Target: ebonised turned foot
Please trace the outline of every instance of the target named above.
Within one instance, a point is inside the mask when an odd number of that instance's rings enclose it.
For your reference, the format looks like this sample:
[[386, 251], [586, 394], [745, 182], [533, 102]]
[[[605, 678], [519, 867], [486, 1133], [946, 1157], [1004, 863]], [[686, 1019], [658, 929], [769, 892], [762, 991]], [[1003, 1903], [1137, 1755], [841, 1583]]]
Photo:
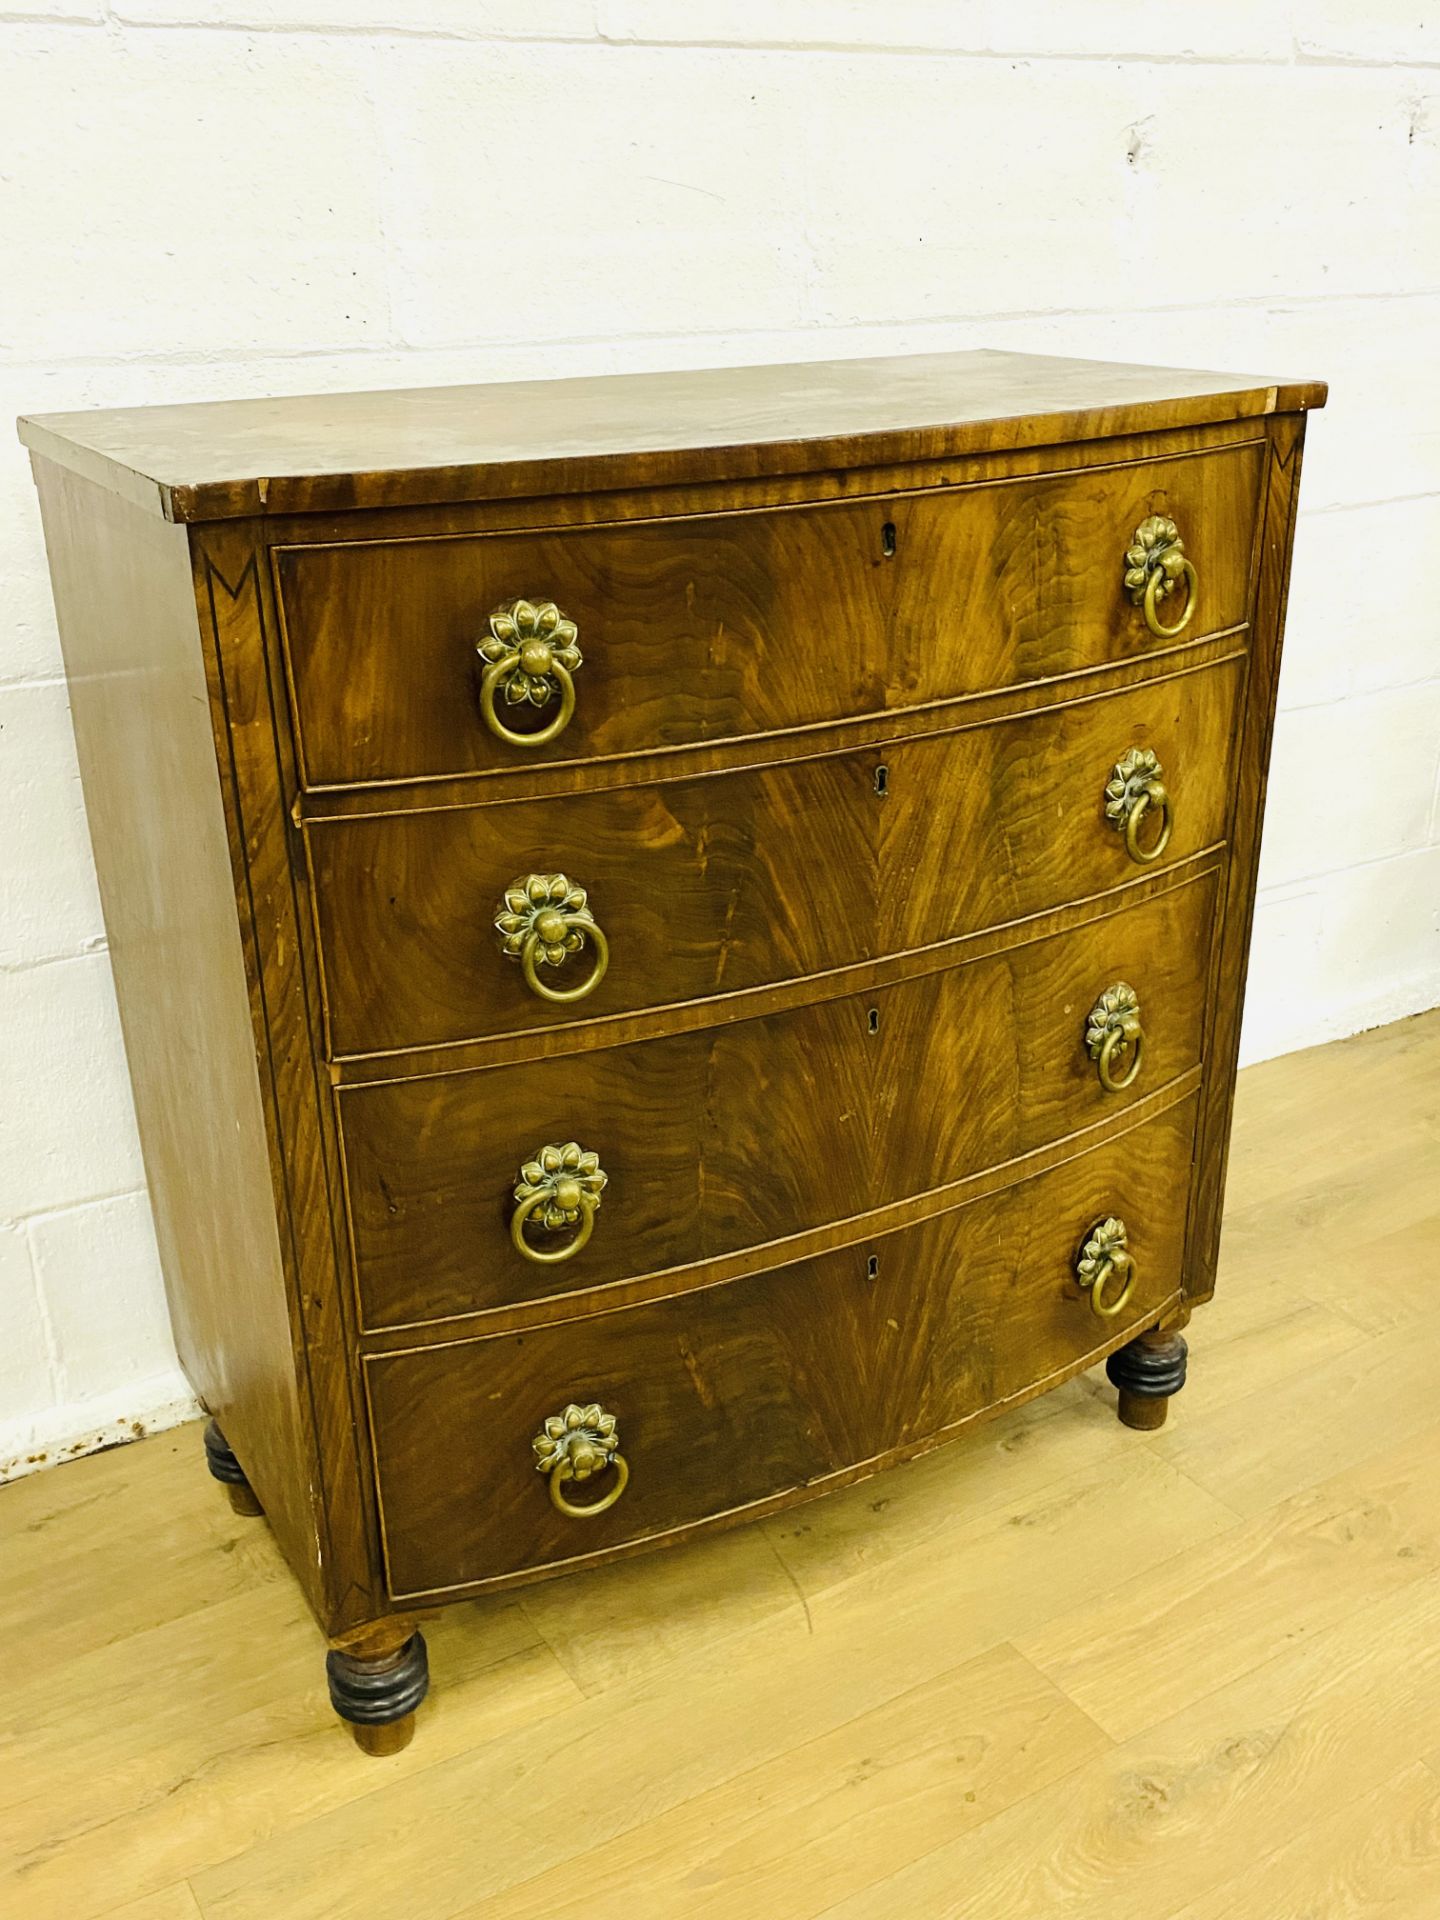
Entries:
[[207, 1425], [204, 1436], [204, 1445], [208, 1469], [213, 1478], [225, 1486], [231, 1507], [238, 1514], [253, 1517], [262, 1517], [264, 1510], [248, 1481], [238, 1459], [229, 1447], [216, 1421], [212, 1419]]
[[1178, 1331], [1151, 1330], [1113, 1353], [1106, 1361], [1106, 1374], [1119, 1391], [1119, 1420], [1130, 1428], [1149, 1431], [1161, 1427], [1167, 1418], [1169, 1399], [1185, 1386], [1188, 1344]]
[[411, 1631], [398, 1647], [386, 1649], [380, 1639], [380, 1650], [359, 1652], [333, 1647], [327, 1655], [326, 1668], [331, 1702], [337, 1714], [349, 1724], [357, 1745], [370, 1756], [387, 1756], [405, 1749], [413, 1738], [415, 1712], [427, 1694], [429, 1681], [426, 1647], [420, 1631]]

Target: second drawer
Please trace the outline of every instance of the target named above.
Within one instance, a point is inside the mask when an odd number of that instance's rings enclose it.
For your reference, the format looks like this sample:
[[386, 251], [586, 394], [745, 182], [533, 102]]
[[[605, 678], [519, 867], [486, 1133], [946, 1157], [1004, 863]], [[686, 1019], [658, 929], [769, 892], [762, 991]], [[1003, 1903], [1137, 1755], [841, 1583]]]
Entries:
[[[1226, 836], [1233, 722], [1243, 660], [1117, 689], [1101, 697], [890, 746], [670, 783], [500, 804], [412, 810], [316, 821], [308, 827], [331, 1051], [341, 1057], [401, 1051], [665, 1006], [788, 981], [1009, 923], [1110, 889], [1210, 847]], [[587, 910], [605, 938], [608, 971], [574, 893], [531, 901], [513, 887], [518, 878], [562, 875], [589, 894]], [[492, 921], [506, 913], [513, 951], [503, 954]]]
[[[341, 1089], [338, 1098], [363, 1323], [382, 1329], [593, 1287], [767, 1243], [953, 1182], [1112, 1116], [1198, 1064], [1216, 881], [1214, 871], [1085, 927], [900, 985], [709, 1030], [509, 1066]], [[555, 1265], [522, 1256], [511, 1233], [517, 1178], [543, 1147], [574, 1142], [596, 1154], [607, 1181], [585, 1245]], [[1091, 1012], [1106, 991], [1123, 984], [1136, 994], [1143, 1049], [1134, 1081], [1114, 1092], [1103, 1088], [1094, 1046], [1132, 1010], [1114, 1000], [1092, 1028]], [[530, 1219], [518, 1236], [533, 1253], [554, 1254], [573, 1244], [578, 1230]], [[1129, 1040], [1114, 1042], [1105, 1064], [1112, 1086], [1128, 1076], [1136, 1058]]]

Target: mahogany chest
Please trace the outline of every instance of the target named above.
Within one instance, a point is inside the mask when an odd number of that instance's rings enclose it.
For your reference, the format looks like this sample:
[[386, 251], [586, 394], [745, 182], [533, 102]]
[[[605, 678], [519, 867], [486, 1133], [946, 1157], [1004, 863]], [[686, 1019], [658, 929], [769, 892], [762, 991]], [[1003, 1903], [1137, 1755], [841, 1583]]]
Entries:
[[208, 1462], [242, 1511], [265, 1512], [328, 1637], [331, 1698], [369, 1752], [403, 1745], [428, 1682], [419, 1616], [450, 1600], [669, 1543], [798, 1501], [902, 1459], [1104, 1360], [1129, 1424], [1157, 1425], [1186, 1368], [1181, 1325], [1212, 1291], [1257, 851], [1305, 418], [1324, 386], [990, 353], [45, 416], [22, 421], [40, 492], [94, 846], [176, 1342], [210, 1422]]

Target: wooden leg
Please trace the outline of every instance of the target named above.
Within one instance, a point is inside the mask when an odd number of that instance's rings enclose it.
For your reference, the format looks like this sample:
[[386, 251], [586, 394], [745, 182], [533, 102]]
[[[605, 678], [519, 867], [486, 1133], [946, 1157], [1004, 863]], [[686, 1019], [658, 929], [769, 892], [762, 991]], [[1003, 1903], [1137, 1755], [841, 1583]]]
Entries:
[[368, 1755], [382, 1757], [403, 1751], [413, 1737], [415, 1712], [428, 1692], [428, 1663], [424, 1639], [411, 1620], [395, 1619], [358, 1630], [328, 1652], [326, 1666], [331, 1702], [338, 1715], [349, 1724], [357, 1745]]
[[1185, 1385], [1188, 1347], [1184, 1338], [1176, 1329], [1153, 1329], [1113, 1353], [1106, 1361], [1106, 1373], [1119, 1392], [1119, 1418], [1125, 1426], [1140, 1430], [1154, 1430], [1165, 1424], [1170, 1398]]
[[411, 1713], [394, 1722], [382, 1724], [369, 1724], [351, 1723], [351, 1730], [356, 1746], [367, 1755], [373, 1757], [387, 1757], [405, 1749], [414, 1737], [415, 1715]]
[[225, 1486], [231, 1507], [238, 1514], [255, 1517], [263, 1516], [264, 1510], [248, 1481], [238, 1459], [229, 1447], [217, 1423], [212, 1418], [205, 1429], [204, 1445], [208, 1469], [216, 1480]]

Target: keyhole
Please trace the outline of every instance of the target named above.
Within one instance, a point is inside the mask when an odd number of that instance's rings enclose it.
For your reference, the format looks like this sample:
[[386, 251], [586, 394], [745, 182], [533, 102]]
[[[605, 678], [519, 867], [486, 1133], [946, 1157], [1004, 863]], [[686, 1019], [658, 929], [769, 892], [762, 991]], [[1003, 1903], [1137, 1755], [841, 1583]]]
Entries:
[[871, 1035], [879, 1032], [880, 1019], [879, 1008], [871, 1007], [868, 1012], [867, 1018], [868, 1030]]
[[897, 543], [895, 524], [887, 521], [882, 527], [882, 553], [885, 558], [895, 557]]
[[878, 1278], [879, 1264], [878, 1256], [871, 1254], [867, 1260], [867, 1277], [872, 1280]]
[[874, 783], [875, 794], [885, 798], [888, 794], [888, 766], [881, 764], [875, 768]]

